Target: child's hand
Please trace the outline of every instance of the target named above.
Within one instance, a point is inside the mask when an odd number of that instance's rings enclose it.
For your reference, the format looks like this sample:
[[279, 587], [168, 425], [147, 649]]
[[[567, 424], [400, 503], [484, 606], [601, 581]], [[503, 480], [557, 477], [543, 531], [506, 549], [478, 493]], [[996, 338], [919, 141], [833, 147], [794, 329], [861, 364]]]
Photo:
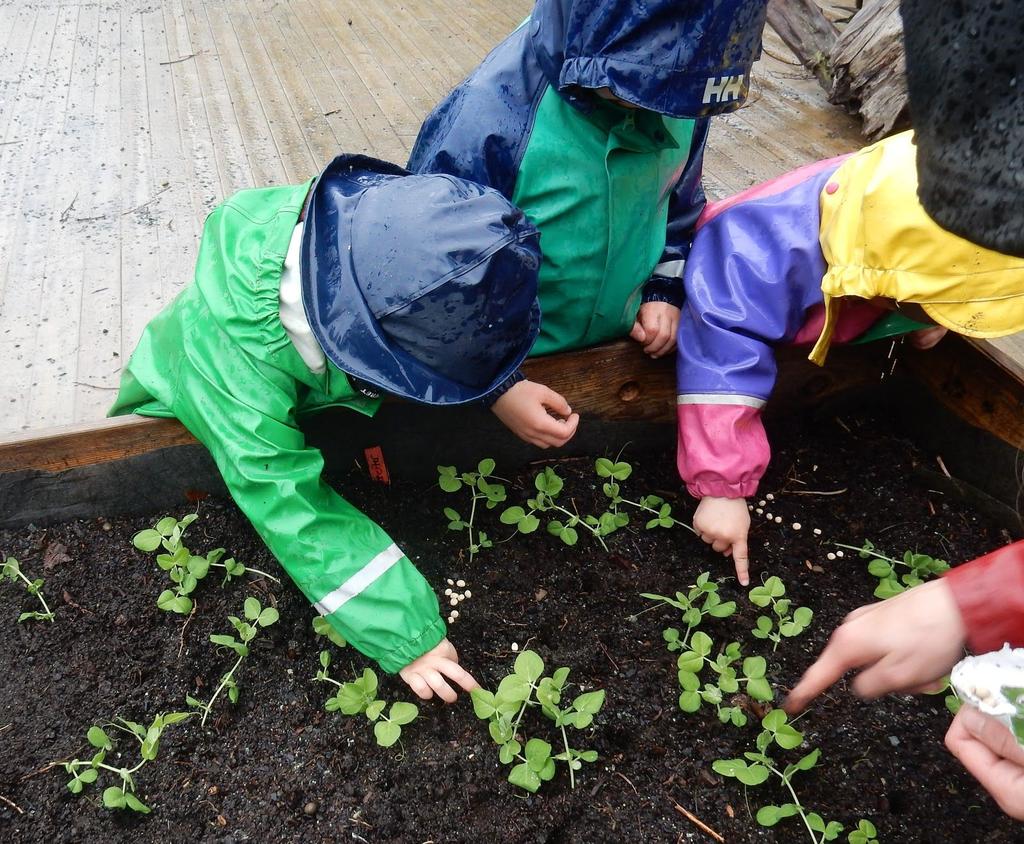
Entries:
[[630, 333], [630, 337], [641, 344], [645, 353], [655, 358], [671, 353], [676, 348], [676, 337], [680, 316], [680, 308], [665, 302], [647, 302], [640, 306], [635, 323]]
[[950, 586], [939, 579], [915, 587], [885, 601], [864, 606], [853, 611], [833, 633], [825, 649], [792, 690], [783, 707], [791, 714], [799, 712], [812, 700], [852, 669], [860, 672], [853, 681], [854, 692], [863, 697], [874, 698], [893, 691], [926, 691], [962, 657], [966, 630]]
[[516, 384], [497, 400], [492, 407], [492, 411], [511, 431], [523, 440], [540, 448], [560, 447], [571, 439], [578, 427], [579, 415], [573, 412], [567, 401], [561, 395], [541, 384], [525, 380]]
[[945, 737], [945, 745], [990, 794], [1006, 814], [1018, 820], [1024, 820], [1024, 750], [1010, 731], [1000, 722], [969, 705], [964, 705], [952, 723]]
[[702, 540], [711, 545], [714, 550], [733, 557], [737, 577], [740, 584], [746, 587], [749, 583], [747, 538], [750, 524], [750, 517], [745, 498], [727, 498], [703, 497], [694, 515], [693, 527]]
[[432, 699], [434, 692], [448, 704], [456, 701], [457, 695], [445, 678], [452, 680], [468, 692], [480, 687], [473, 677], [459, 665], [457, 651], [446, 637], [438, 645], [409, 664], [399, 671], [400, 678], [423, 700]]
[[922, 350], [932, 349], [948, 332], [947, 328], [940, 326], [933, 326], [912, 332], [909, 336], [911, 344], [916, 348]]

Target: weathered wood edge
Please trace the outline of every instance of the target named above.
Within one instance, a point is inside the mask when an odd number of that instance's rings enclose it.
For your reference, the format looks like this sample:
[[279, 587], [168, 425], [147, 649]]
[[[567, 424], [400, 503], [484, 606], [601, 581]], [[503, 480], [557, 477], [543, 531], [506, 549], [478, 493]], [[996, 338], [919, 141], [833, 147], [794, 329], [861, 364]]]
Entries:
[[[673, 422], [675, 415], [674, 358], [653, 360], [642, 354], [636, 343], [623, 341], [583, 350], [529, 360], [522, 369], [528, 378], [545, 384], [569, 398], [576, 412], [601, 420], [617, 422]], [[30, 432], [0, 440], [0, 474], [31, 469], [54, 473], [114, 461], [162, 449], [195, 444], [195, 438], [175, 420], [128, 416]], [[870, 364], [871, 352], [837, 349], [827, 369], [820, 370], [803, 360], [804, 351], [788, 350], [781, 356], [779, 399], [809, 401], [874, 377], [878, 363]], [[459, 410], [447, 409], [445, 413], [458, 414]]]

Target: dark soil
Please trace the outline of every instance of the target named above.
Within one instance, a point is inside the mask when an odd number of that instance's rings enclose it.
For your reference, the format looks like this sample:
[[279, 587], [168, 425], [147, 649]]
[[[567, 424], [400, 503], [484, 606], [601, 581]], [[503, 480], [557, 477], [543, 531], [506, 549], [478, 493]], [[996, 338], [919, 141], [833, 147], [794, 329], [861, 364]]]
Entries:
[[[397, 539], [441, 593], [447, 577], [465, 578], [473, 592], [450, 633], [466, 665], [490, 688], [513, 663], [512, 642], [530, 645], [552, 666], [571, 666], [570, 682], [607, 691], [606, 706], [578, 745], [599, 750], [599, 762], [585, 766], [573, 791], [564, 770], [532, 798], [509, 785], [486, 730], [465, 699], [452, 708], [428, 703], [403, 735], [404, 748], [378, 749], [367, 720], [323, 711], [327, 688], [312, 682], [321, 645], [309, 628], [313, 613], [295, 587], [246, 577], [221, 590], [213, 574], [197, 589], [198, 611], [189, 623], [154, 606], [166, 576], [129, 539], [153, 520], [102, 518], [0, 535], [0, 551], [18, 557], [31, 576], [46, 576], [45, 594], [57, 609], [57, 623], [14, 622], [35, 601], [9, 583], [0, 588], [2, 698], [0, 706], [0, 841], [73, 841], [658, 842], [711, 840], [673, 808], [681, 804], [731, 841], [808, 841], [798, 818], [761, 830], [752, 818], [758, 806], [787, 799], [773, 784], [748, 790], [711, 772], [711, 762], [750, 750], [757, 730], [722, 726], [708, 707], [695, 716], [679, 712], [674, 660], [660, 638], [674, 611], [650, 610], [638, 592], [674, 593], [707, 569], [722, 579], [722, 597], [739, 601], [738, 614], [706, 625], [716, 643], [739, 638], [746, 652], [765, 654], [779, 698], [794, 683], [846, 612], [872, 599], [873, 579], [853, 552], [829, 562], [830, 541], [858, 544], [868, 538], [893, 553], [912, 548], [957, 562], [1004, 544], [1007, 537], [984, 517], [915, 479], [914, 466], [936, 463], [871, 419], [802, 427], [794, 422], [776, 436], [776, 455], [760, 496], [776, 494], [768, 509], [784, 518], [781, 526], [755, 517], [751, 545], [756, 574], [780, 574], [793, 598], [816, 612], [811, 629], [775, 652], [748, 635], [757, 614], [730, 577], [732, 568], [683, 529], [648, 531], [635, 524], [609, 538], [610, 554], [585, 538], [570, 549], [542, 531], [483, 551], [470, 568], [461, 557], [462, 534], [448, 533], [441, 509], [464, 499], [415, 484], [374, 485], [354, 470], [339, 486]], [[941, 697], [893, 697], [869, 703], [858, 701], [841, 682], [799, 722], [810, 746], [822, 748], [822, 762], [795, 782], [804, 805], [851, 828], [863, 816], [876, 822], [882, 841], [1020, 841], [1019, 830], [945, 751], [941, 739], [950, 719]], [[85, 730], [116, 715], [147, 723], [157, 712], [182, 709], [186, 694], [209, 693], [231, 658], [208, 642], [250, 593], [279, 606], [282, 620], [267, 631], [241, 672], [242, 698], [234, 708], [225, 701], [204, 731], [196, 719], [168, 729], [157, 760], [138, 773], [138, 795], [154, 809], [149, 817], [108, 811], [97, 805], [103, 782], [76, 798], [65, 789], [66, 774], [50, 762], [88, 754]], [[257, 537], [233, 504], [206, 500], [186, 542], [197, 552], [221, 546], [251, 566], [278, 571]], [[624, 488], [634, 493], [679, 490], [671, 453], [641, 460]], [[555, 464], [581, 512], [602, 498], [589, 459]], [[366, 660], [350, 649], [335, 652], [334, 674], [361, 671]], [[396, 678], [385, 677], [381, 689], [387, 699], [413, 699]], [[491, 511], [483, 525], [496, 538], [508, 534]], [[556, 739], [548, 723], [538, 720], [530, 733]], [[673, 500], [684, 519], [693, 509], [686, 495]], [[510, 500], [524, 501], [523, 489], [511, 488]], [[835, 496], [790, 493], [846, 490]], [[532, 489], [530, 473], [514, 480]]]

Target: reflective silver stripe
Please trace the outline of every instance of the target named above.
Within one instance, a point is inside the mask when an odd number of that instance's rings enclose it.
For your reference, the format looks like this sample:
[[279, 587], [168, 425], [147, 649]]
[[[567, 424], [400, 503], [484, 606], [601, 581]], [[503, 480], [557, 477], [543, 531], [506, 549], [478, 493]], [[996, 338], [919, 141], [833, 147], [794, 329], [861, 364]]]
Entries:
[[375, 556], [371, 561], [339, 587], [328, 594], [315, 604], [316, 609], [323, 615], [329, 615], [338, 609], [351, 599], [357, 596], [379, 578], [397, 562], [404, 557], [404, 553], [395, 543]]
[[652, 276], [658, 276], [668, 278], [680, 278], [684, 276], [685, 259], [677, 259], [657, 264], [652, 272]]
[[682, 394], [677, 396], [677, 405], [689, 404], [736, 405], [760, 408], [766, 404], [765, 400], [750, 396], [706, 393], [699, 393], [695, 394]]

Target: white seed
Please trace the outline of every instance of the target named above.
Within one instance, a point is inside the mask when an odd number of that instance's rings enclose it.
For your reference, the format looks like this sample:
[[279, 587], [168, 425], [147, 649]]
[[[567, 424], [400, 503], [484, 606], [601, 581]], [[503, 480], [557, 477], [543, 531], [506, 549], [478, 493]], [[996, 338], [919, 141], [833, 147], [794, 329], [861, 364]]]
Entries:
[[770, 512], [765, 514], [767, 520], [771, 520], [774, 518], [772, 514]]
[[758, 506], [755, 511], [757, 515], [762, 515], [764, 512], [762, 508]]
[[516, 653], [519, 649], [519, 647], [518, 643], [514, 642], [511, 645], [511, 650]]
[[781, 516], [776, 516], [774, 519], [775, 522], [781, 524], [782, 522], [783, 521]]
[[754, 509], [753, 505], [748, 504], [748, 510], [752, 510]]
[[759, 506], [763, 507], [766, 505], [767, 501], [763, 499], [758, 502], [758, 504]]
[[835, 552], [837, 557], [841, 558], [844, 556], [844, 552], [842, 550], [838, 550], [840, 551]]
[[467, 590], [466, 590], [464, 594], [464, 598], [468, 598], [472, 597], [472, 595], [471, 591]]
[[770, 501], [774, 500], [774, 494], [770, 493], [766, 494], [766, 499]]
[[455, 607], [458, 603], [458, 599], [457, 597], [453, 595], [450, 599], [450, 606]]
[[453, 593], [452, 588], [447, 588], [444, 593], [445, 595], [450, 597]]
[[816, 535], [821, 535], [822, 531], [819, 529], [814, 527], [813, 532]]
[[812, 471], [816, 471], [818, 467], [818, 464], [813, 464], [812, 469]]
[[451, 613], [451, 617], [454, 618], [458, 618], [459, 614], [458, 610], [453, 610]]
[[465, 600], [465, 596], [464, 594], [460, 594], [455, 596], [457, 598], [458, 602], [461, 602]]
[[456, 581], [456, 586], [460, 588], [462, 588], [466, 586], [466, 582], [464, 580], [460, 579]]
[[447, 585], [452, 586], [454, 586], [455, 585], [453, 580], [451, 579], [447, 579]]
[[800, 522], [794, 522], [792, 525], [793, 530], [797, 530], [797, 531], [801, 530], [802, 526]]
[[828, 560], [834, 560], [836, 559], [836, 555], [834, 553], [830, 552], [826, 555]]

